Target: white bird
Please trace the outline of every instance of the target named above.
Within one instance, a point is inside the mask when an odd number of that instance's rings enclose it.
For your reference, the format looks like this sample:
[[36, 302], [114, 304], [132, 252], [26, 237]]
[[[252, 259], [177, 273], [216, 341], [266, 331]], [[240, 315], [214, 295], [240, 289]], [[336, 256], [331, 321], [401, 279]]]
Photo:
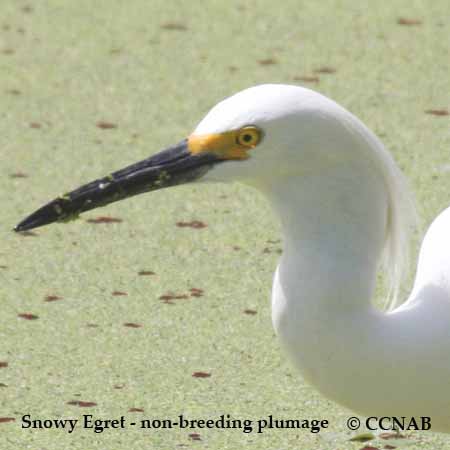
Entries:
[[272, 323], [282, 344], [306, 380], [327, 397], [364, 416], [431, 416], [431, 430], [450, 433], [450, 207], [437, 217], [426, 234], [419, 257], [417, 275], [411, 295], [406, 302], [387, 313], [379, 310], [372, 304], [377, 272], [384, 254], [396, 293], [407, 258], [408, 234], [414, 217], [414, 206], [402, 173], [377, 137], [356, 117], [331, 100], [311, 90], [289, 85], [259, 85], [245, 90], [221, 102], [210, 111], [186, 140], [143, 161], [88, 184], [52, 201], [31, 215], [16, 227], [17, 232], [69, 218], [84, 211], [143, 192], [195, 180], [228, 182], [238, 181], [257, 188], [266, 196], [281, 221], [284, 251], [274, 276], [272, 296]]

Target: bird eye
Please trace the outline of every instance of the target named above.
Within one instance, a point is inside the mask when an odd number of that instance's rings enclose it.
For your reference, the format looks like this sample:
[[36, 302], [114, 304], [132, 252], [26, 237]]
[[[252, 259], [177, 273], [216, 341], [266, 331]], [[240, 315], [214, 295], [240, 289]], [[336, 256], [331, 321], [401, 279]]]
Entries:
[[248, 126], [241, 129], [238, 134], [236, 139], [238, 144], [247, 147], [254, 147], [260, 143], [262, 133], [260, 129], [254, 126]]

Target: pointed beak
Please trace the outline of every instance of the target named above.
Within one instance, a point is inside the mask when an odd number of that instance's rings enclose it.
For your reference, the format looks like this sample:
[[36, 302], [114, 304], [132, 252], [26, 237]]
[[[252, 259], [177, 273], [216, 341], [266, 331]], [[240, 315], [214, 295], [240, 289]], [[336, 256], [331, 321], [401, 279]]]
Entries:
[[217, 153], [204, 151], [195, 153], [190, 150], [187, 138], [176, 145], [166, 149], [142, 161], [136, 163], [100, 179], [95, 180], [53, 200], [40, 208], [20, 222], [14, 229], [18, 232], [32, 229], [55, 222], [63, 222], [75, 218], [81, 213], [139, 194], [193, 181], [202, 177], [215, 164], [223, 160]]

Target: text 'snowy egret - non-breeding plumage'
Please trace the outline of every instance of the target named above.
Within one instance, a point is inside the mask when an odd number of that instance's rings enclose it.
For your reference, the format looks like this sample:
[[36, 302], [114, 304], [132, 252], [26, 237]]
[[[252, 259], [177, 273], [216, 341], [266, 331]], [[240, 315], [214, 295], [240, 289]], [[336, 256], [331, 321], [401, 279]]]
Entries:
[[416, 281], [409, 299], [389, 312], [381, 312], [372, 305], [378, 267], [384, 255], [394, 284], [394, 295], [401, 276], [413, 213], [413, 205], [403, 177], [391, 156], [372, 132], [358, 119], [336, 103], [313, 91], [301, 87], [284, 85], [261, 85], [243, 91], [217, 104], [205, 117], [190, 136], [176, 145], [135, 164], [92, 182], [50, 202], [22, 221], [15, 229], [20, 231], [67, 219], [82, 212], [137, 194], [183, 183], [197, 181], [239, 181], [257, 188], [266, 196], [281, 221], [283, 233], [283, 253], [275, 273], [272, 296], [272, 318], [275, 329], [283, 345], [306, 379], [328, 397], [360, 414], [368, 416], [430, 416], [433, 431], [450, 432], [450, 207], [437, 217], [426, 234], [419, 258]]

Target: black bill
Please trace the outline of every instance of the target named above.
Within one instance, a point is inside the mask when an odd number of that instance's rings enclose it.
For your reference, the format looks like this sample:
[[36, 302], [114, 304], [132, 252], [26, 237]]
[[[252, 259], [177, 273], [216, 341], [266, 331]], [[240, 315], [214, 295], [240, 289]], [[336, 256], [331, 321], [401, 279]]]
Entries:
[[55, 199], [43, 206], [23, 220], [13, 229], [18, 232], [28, 230], [55, 222], [63, 222], [75, 218], [81, 213], [96, 208], [142, 193], [189, 182], [201, 177], [216, 163], [220, 161], [213, 153], [205, 152], [192, 155], [188, 148], [187, 140], [183, 140], [178, 144], [160, 152], [146, 159], [115, 172], [103, 178], [93, 181]]

